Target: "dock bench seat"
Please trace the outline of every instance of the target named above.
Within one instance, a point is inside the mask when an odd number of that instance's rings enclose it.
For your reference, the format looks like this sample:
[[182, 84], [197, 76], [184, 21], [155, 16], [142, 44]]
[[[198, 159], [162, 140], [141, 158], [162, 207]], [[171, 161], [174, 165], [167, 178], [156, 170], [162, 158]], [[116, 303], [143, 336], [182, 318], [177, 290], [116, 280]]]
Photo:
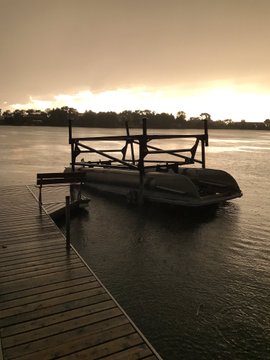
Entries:
[[63, 172], [59, 173], [38, 173], [37, 176], [37, 185], [41, 186], [44, 185], [50, 184], [69, 183], [83, 183], [86, 177], [86, 172], [80, 172], [71, 172], [67, 173]]
[[[86, 172], [80, 172], [82, 171], [78, 172], [72, 172], [50, 173], [37, 173], [37, 180], [35, 184], [39, 186], [39, 201], [41, 205], [42, 203], [42, 187], [47, 185], [66, 184], [77, 184], [75, 183], [82, 185], [86, 177]], [[81, 191], [79, 191], [79, 198], [81, 198]]]

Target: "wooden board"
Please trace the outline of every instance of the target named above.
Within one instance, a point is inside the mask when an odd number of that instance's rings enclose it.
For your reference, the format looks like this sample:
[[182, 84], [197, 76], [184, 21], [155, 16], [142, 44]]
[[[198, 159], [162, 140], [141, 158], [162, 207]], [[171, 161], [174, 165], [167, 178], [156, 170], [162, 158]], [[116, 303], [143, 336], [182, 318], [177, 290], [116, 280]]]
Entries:
[[[89, 268], [72, 248], [68, 253], [65, 247], [65, 240], [63, 235], [45, 211], [39, 207], [36, 200], [27, 187], [0, 187], [0, 328], [1, 332], [0, 351], [0, 359], [55, 359], [61, 357], [67, 359], [94, 359], [101, 358], [114, 360], [121, 359], [160, 359], [160, 357]], [[55, 196], [50, 189], [50, 196]]]

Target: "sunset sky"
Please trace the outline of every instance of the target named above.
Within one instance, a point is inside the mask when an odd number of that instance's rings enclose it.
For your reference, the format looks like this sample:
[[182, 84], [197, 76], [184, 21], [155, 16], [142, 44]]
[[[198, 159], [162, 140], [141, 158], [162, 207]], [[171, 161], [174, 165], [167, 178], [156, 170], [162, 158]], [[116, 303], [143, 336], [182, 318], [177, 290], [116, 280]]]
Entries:
[[213, 119], [227, 119], [253, 121], [263, 121], [270, 116], [270, 0], [0, 0], [0, 47], [1, 51], [0, 82], [0, 109], [7, 110], [36, 108], [43, 109], [68, 105], [83, 111], [87, 109], [97, 111], [149, 110], [172, 113], [182, 110], [189, 116], [197, 116], [204, 112], [210, 113]]

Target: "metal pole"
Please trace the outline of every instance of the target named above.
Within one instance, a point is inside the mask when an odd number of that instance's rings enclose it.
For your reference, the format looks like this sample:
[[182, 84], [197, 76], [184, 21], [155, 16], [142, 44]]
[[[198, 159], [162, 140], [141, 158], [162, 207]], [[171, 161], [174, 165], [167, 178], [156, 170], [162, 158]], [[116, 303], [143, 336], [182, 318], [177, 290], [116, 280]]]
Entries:
[[[42, 182], [41, 183], [39, 187], [39, 211], [41, 215], [42, 212]], [[42, 179], [40, 180], [42, 181]], [[1, 357], [0, 359], [1, 360]]]
[[202, 164], [202, 168], [205, 168], [205, 144], [204, 140], [201, 140], [201, 148]]
[[139, 143], [140, 148], [139, 161], [140, 183], [139, 198], [139, 205], [142, 205], [144, 201], [144, 177], [145, 173], [144, 164], [144, 157], [146, 156], [147, 152], [147, 119], [145, 118], [143, 118], [143, 132], [142, 137], [140, 140], [140, 145]]
[[66, 248], [69, 252], [70, 248], [70, 196], [66, 196], [66, 205], [65, 209], [66, 221]]
[[75, 163], [74, 148], [74, 143], [72, 137], [72, 121], [70, 117], [68, 118], [69, 132], [69, 143], [71, 146], [71, 160], [72, 170], [74, 173], [75, 169], [75, 166], [74, 161]]
[[41, 182], [39, 188], [39, 203], [41, 207], [42, 204], [42, 179], [41, 177]]
[[205, 141], [205, 146], [208, 146], [209, 145], [208, 138], [208, 124], [207, 119], [204, 119], [204, 125]]

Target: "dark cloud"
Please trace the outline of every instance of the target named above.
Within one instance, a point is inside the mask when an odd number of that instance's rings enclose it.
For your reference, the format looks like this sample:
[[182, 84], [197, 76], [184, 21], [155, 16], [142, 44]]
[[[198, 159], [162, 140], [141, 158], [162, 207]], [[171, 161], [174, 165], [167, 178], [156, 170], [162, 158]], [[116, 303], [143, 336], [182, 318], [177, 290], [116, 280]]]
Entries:
[[270, 5], [268, 0], [127, 0], [0, 0], [1, 7], [0, 24], [1, 66], [0, 70], [1, 88], [1, 100], [15, 103], [28, 101], [28, 95], [39, 96], [46, 96], [50, 94], [67, 93], [89, 88], [93, 91], [98, 91], [123, 87], [141, 86], [158, 87], [166, 86], [195, 87], [205, 82], [230, 80], [240, 84], [253, 83], [267, 89], [270, 78], [268, 62], [270, 47], [269, 43], [270, 31], [268, 20]]

